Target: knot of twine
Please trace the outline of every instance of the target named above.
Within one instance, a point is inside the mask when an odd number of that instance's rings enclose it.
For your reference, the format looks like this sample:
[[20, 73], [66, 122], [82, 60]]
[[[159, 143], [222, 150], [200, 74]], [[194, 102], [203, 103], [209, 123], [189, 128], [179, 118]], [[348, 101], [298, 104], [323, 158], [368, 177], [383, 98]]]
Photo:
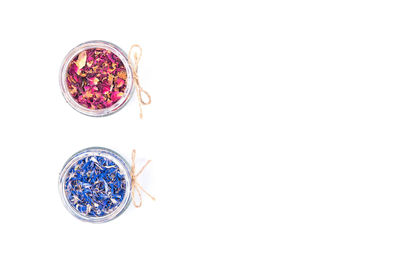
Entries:
[[[151, 97], [149, 93], [142, 88], [139, 81], [138, 72], [138, 65], [142, 55], [142, 49], [138, 44], [134, 44], [130, 47], [128, 59], [133, 75], [133, 83], [134, 83], [137, 94], [140, 112], [140, 116], [141, 120], [143, 118], [142, 105], [149, 105], [151, 102]], [[143, 100], [142, 95], [143, 94], [147, 95], [147, 102]], [[135, 50], [133, 55], [134, 61], [133, 63], [132, 59], [132, 53], [135, 48]]]
[[[135, 173], [135, 164], [136, 150], [132, 150], [132, 160], [131, 173], [130, 171], [132, 182], [132, 201], [135, 207], [137, 208], [141, 207], [142, 203], [142, 192], [146, 194], [148, 196], [153, 200], [155, 200], [155, 198], [151, 195], [138, 183], [137, 179], [139, 175], [143, 172], [145, 168], [151, 161], [152, 160], [148, 160], [145, 164], [139, 171], [138, 173]], [[138, 197], [139, 203], [136, 202], [135, 197], [135, 192], [139, 193], [138, 194]]]

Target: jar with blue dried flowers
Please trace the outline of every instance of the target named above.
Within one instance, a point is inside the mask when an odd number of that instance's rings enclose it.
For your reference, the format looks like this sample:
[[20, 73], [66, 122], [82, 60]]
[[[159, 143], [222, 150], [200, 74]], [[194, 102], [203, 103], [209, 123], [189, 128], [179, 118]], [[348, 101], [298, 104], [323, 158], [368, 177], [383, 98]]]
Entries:
[[[65, 164], [60, 174], [59, 181], [59, 191], [64, 204], [68, 211], [78, 218], [85, 221], [97, 223], [107, 222], [115, 218], [125, 211], [132, 199], [136, 207], [140, 207], [141, 203], [141, 191], [146, 192], [153, 200], [154, 198], [150, 195], [137, 183], [136, 178], [150, 161], [136, 174], [134, 165], [135, 151], [133, 153], [132, 167], [130, 169], [127, 161], [117, 153], [109, 149], [98, 147], [92, 147], [80, 151], [73, 155]], [[135, 189], [139, 196], [140, 204], [135, 201]]]

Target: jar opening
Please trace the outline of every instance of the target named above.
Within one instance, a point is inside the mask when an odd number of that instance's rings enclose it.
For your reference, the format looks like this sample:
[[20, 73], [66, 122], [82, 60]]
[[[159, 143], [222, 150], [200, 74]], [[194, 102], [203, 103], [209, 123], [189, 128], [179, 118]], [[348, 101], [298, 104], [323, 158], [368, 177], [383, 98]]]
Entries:
[[61, 197], [66, 207], [73, 215], [82, 220], [93, 222], [106, 222], [116, 217], [128, 207], [131, 196], [131, 182], [128, 164], [123, 158], [113, 151], [103, 148], [88, 148], [77, 153], [70, 158], [65, 165], [60, 175], [59, 189]]
[[60, 83], [64, 97], [69, 104], [76, 110], [84, 114], [92, 116], [103, 116], [111, 114], [119, 110], [128, 102], [132, 95], [134, 90], [132, 76], [132, 72], [126, 54], [119, 48], [111, 43], [100, 41], [92, 41], [80, 45], [70, 51], [64, 60], [60, 75]]

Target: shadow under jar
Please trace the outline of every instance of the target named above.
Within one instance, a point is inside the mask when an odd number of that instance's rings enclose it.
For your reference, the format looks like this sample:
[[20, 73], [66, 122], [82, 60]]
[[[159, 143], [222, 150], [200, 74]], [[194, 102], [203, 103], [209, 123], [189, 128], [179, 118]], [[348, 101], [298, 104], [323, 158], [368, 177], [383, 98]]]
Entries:
[[129, 206], [131, 199], [131, 192], [132, 184], [129, 165], [125, 159], [117, 153], [109, 149], [100, 147], [91, 147], [80, 151], [71, 156], [65, 164], [59, 176], [59, 192], [64, 205], [70, 213], [81, 220], [96, 223], [103, 223], [112, 220], [124, 212]]
[[83, 114], [96, 117], [109, 115], [118, 111], [129, 101], [132, 96], [134, 91], [133, 80], [133, 74], [126, 53], [116, 45], [105, 41], [90, 41], [81, 44], [70, 51], [65, 58], [62, 65], [60, 73], [60, 84], [63, 95], [65, 99], [74, 109]]

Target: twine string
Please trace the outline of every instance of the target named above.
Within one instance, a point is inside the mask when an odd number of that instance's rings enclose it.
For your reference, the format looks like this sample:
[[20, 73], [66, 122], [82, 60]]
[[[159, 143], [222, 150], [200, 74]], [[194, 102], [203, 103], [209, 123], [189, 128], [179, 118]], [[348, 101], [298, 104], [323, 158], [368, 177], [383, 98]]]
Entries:
[[[133, 81], [137, 94], [138, 101], [139, 105], [140, 115], [141, 120], [143, 118], [142, 105], [149, 105], [151, 102], [151, 97], [149, 93], [142, 88], [139, 81], [138, 70], [138, 65], [142, 55], [142, 48], [137, 44], [133, 44], [130, 48], [128, 58], [129, 64], [131, 68], [133, 75]], [[143, 101], [143, 94], [147, 96], [147, 101]], [[132, 51], [133, 53], [133, 57], [134, 61], [132, 61]]]
[[[138, 183], [137, 179], [140, 174], [142, 174], [147, 165], [152, 161], [148, 160], [145, 164], [139, 171], [138, 173], [135, 173], [135, 166], [136, 150], [132, 150], [132, 162], [131, 169], [132, 189], [132, 201], [135, 207], [137, 208], [141, 207], [142, 203], [142, 192], [146, 194], [148, 196], [153, 200], [155, 200], [155, 198], [151, 195]], [[138, 195], [138, 199], [139, 201], [137, 204], [135, 197], [135, 191]]]

